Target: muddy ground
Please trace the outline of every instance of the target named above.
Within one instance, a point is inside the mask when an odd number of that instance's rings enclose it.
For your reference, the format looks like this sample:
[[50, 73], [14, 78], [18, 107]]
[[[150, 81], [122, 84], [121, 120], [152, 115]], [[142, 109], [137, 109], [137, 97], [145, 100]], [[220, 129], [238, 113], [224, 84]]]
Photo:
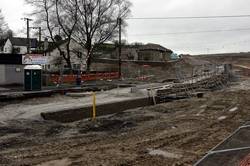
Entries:
[[[240, 126], [250, 121], [250, 79], [246, 78], [219, 91], [206, 93], [203, 98], [194, 98], [176, 101], [153, 106], [129, 110], [124, 112], [97, 118], [94, 122], [88, 119], [72, 123], [63, 124], [51, 121], [45, 121], [40, 118], [30, 119], [11, 118], [6, 121], [0, 121], [0, 165], [32, 165], [49, 166], [53, 165], [64, 166], [82, 166], [156, 166], [187, 166], [192, 165], [202, 157], [211, 149], [223, 140]], [[22, 104], [31, 105], [37, 105], [49, 103], [55, 100], [59, 102], [65, 101], [69, 97], [59, 96], [53, 96], [52, 98], [32, 99], [22, 102], [0, 103], [0, 114], [2, 108], [13, 108], [22, 107]], [[234, 62], [234, 59], [229, 59], [228, 62]], [[18, 113], [15, 117], [22, 117]]]
[[37, 120], [10, 120], [6, 122], [0, 122], [0, 165], [61, 165], [112, 166], [132, 166], [136, 165], [140, 166], [165, 165], [192, 165], [208, 151], [228, 136], [232, 132], [240, 126], [250, 120], [250, 104], [249, 91], [243, 89], [250, 85], [248, 79], [243, 86], [238, 84], [220, 91], [206, 93], [204, 98], [196, 98], [181, 100], [149, 107], [135, 109], [116, 114], [103, 117], [99, 117], [96, 121], [84, 120], [72, 123], [64, 124], [49, 121]]

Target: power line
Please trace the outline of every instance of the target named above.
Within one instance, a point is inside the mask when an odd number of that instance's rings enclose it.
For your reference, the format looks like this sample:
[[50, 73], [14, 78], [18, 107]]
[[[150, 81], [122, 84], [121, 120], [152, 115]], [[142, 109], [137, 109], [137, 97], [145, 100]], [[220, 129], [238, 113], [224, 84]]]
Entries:
[[250, 16], [250, 15], [220, 15], [218, 16], [199, 16], [183, 17], [130, 17], [125, 19], [130, 20], [161, 20], [176, 19], [211, 19], [226, 18], [249, 18]]
[[29, 32], [30, 34], [30, 29], [29, 25], [30, 21], [34, 21], [32, 19], [28, 18], [21, 18], [26, 21], [27, 27], [27, 52], [29, 55], [30, 51], [30, 35]]
[[174, 35], [189, 34], [204, 33], [210, 33], [223, 32], [238, 31], [249, 31], [250, 29], [250, 28], [240, 28], [236, 29], [230, 29], [218, 30], [202, 31], [195, 31], [179, 32], [165, 33], [149, 34], [132, 34], [127, 36], [154, 36], [169, 35]]

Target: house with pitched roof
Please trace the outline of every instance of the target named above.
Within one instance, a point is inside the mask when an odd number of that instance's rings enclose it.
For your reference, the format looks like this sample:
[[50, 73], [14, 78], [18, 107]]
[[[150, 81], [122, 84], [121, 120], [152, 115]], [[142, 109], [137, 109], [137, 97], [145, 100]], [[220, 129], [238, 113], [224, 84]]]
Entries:
[[[134, 46], [124, 46], [121, 50], [121, 59], [124, 60], [144, 61], [158, 62], [162, 62], [171, 60], [171, 55], [173, 52], [173, 51], [162, 46], [158, 44], [154, 44], [150, 43], [149, 44]], [[111, 57], [113, 57], [117, 58], [118, 56], [118, 49], [117, 49], [113, 52]]]
[[149, 43], [149, 44], [144, 45], [140, 46], [137, 52], [138, 54], [138, 60], [141, 61], [166, 61], [170, 60], [170, 57], [173, 52], [173, 51], [162, 46], [161, 45]]
[[[11, 53], [18, 54], [26, 54], [27, 52], [27, 38], [15, 37], [11, 37], [9, 38], [8, 38], [4, 45], [3, 49], [3, 53], [8, 53], [6, 54]], [[30, 41], [31, 52], [36, 50], [38, 46], [38, 40], [34, 38], [31, 38]]]
[[[54, 43], [48, 43], [48, 48], [44, 50], [44, 55], [45, 57], [46, 55], [48, 64], [42, 67], [48, 71], [56, 71], [60, 70], [61, 66], [64, 69], [68, 69], [67, 63], [66, 62], [62, 57], [62, 55], [60, 55], [60, 50], [59, 52], [58, 45], [59, 46], [61, 50], [65, 55], [67, 51], [67, 41], [65, 40], [63, 40], [59, 42], [57, 47]], [[86, 51], [80, 44], [73, 40], [71, 40], [70, 45], [69, 45], [72, 69], [75, 70], [85, 70], [86, 68]]]

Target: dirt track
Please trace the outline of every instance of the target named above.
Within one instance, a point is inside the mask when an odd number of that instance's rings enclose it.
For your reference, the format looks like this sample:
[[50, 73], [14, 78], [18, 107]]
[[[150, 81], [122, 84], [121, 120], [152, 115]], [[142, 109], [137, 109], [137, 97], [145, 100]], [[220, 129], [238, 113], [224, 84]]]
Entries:
[[[238, 127], [246, 122], [250, 119], [250, 111], [249, 98], [250, 92], [242, 90], [240, 86], [221, 91], [206, 94], [204, 99], [193, 98], [155, 106], [136, 109], [117, 114], [99, 118], [94, 122], [86, 120], [67, 124], [61, 124], [53, 122], [22, 120], [15, 121], [11, 120], [5, 124], [0, 123], [0, 165], [34, 165], [38, 164], [45, 165], [88, 165], [93, 166], [108, 165], [142, 165], [146, 166], [159, 165], [192, 165], [199, 159], [209, 150], [217, 144]], [[232, 108], [237, 109], [232, 112]]]

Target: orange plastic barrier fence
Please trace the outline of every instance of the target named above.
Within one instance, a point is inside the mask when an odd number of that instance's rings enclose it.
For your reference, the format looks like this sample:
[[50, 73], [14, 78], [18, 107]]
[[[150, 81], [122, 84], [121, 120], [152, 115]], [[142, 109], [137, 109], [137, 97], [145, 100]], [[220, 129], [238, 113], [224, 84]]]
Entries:
[[[105, 79], [115, 79], [119, 78], [119, 73], [117, 72], [112, 72], [110, 73], [103, 73], [89, 74], [85, 74], [81, 75], [81, 80], [84, 81], [89, 81]], [[63, 75], [63, 83], [75, 83], [76, 81], [77, 75]], [[49, 81], [51, 83], [55, 83], [59, 82], [59, 80], [60, 76], [58, 75], [52, 74], [51, 76], [50, 74]]]

